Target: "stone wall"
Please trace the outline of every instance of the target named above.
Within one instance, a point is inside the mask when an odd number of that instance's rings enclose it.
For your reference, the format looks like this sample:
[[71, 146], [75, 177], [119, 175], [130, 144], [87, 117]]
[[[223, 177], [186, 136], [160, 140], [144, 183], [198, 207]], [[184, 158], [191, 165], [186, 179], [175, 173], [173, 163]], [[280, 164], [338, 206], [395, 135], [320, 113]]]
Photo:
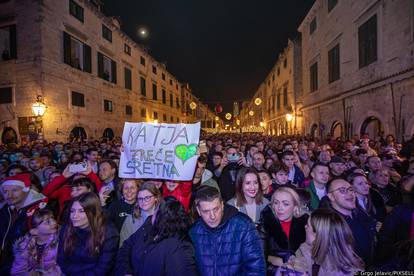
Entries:
[[[305, 133], [310, 133], [312, 125], [317, 124], [320, 130], [318, 134], [325, 136], [329, 133], [333, 122], [340, 121], [345, 127], [345, 123], [350, 124], [350, 129], [344, 136], [361, 133], [364, 120], [371, 116], [378, 118], [382, 124], [384, 132], [400, 136], [410, 136], [413, 132], [413, 123], [414, 111], [410, 108], [414, 103], [414, 88], [413, 84], [414, 68], [414, 31], [413, 18], [414, 2], [409, 0], [381, 1], [361, 0], [339, 1], [336, 7], [328, 13], [326, 1], [317, 0], [299, 28], [302, 34], [302, 50], [303, 60], [302, 65], [304, 100], [302, 109], [304, 117]], [[375, 14], [377, 15], [378, 51], [377, 61], [359, 69], [358, 46], [358, 28]], [[338, 43], [340, 47], [340, 79], [328, 84], [328, 51]], [[316, 91], [310, 93], [310, 67], [316, 60], [318, 64], [318, 78], [319, 86]], [[317, 27], [314, 33], [310, 35], [309, 24], [316, 16], [317, 22]], [[401, 96], [403, 102], [400, 108]]]

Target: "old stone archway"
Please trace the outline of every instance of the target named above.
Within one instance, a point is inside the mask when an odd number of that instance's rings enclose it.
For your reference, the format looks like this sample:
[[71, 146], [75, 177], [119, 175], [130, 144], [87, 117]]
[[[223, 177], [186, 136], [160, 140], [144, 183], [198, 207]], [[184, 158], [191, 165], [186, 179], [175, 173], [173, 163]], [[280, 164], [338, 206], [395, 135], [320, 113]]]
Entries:
[[343, 126], [341, 122], [337, 121], [335, 121], [332, 125], [330, 133], [333, 139], [340, 138], [344, 137], [343, 136]]
[[374, 116], [370, 116], [364, 120], [361, 126], [360, 132], [361, 138], [364, 134], [368, 134], [371, 139], [373, 139], [378, 136], [384, 133], [384, 128], [382, 122], [378, 118]]

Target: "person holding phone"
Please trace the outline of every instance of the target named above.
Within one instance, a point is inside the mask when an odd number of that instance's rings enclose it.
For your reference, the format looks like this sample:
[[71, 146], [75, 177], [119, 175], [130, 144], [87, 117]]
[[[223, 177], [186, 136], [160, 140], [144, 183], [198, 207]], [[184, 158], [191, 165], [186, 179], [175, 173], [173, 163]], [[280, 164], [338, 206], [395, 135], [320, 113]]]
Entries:
[[[68, 164], [61, 175], [56, 176], [54, 179], [43, 188], [42, 193], [50, 199], [54, 199], [58, 200], [59, 204], [59, 215], [57, 216], [58, 222], [64, 211], [65, 207], [65, 203], [70, 201], [73, 197], [78, 195], [76, 190], [81, 189], [77, 187], [86, 187], [87, 191], [98, 191], [102, 188], [102, 183], [96, 174], [92, 172], [90, 165], [86, 165], [86, 170], [76, 173], [71, 171], [70, 166], [74, 164]], [[75, 181], [81, 178], [87, 178], [87, 181]]]
[[233, 147], [229, 147], [226, 152], [226, 156], [227, 164], [223, 169], [221, 174], [218, 180], [219, 187], [223, 198], [223, 200], [227, 201], [234, 197], [235, 193], [236, 176], [239, 170], [244, 167], [248, 167], [246, 160], [242, 153], [237, 151], [237, 149]]

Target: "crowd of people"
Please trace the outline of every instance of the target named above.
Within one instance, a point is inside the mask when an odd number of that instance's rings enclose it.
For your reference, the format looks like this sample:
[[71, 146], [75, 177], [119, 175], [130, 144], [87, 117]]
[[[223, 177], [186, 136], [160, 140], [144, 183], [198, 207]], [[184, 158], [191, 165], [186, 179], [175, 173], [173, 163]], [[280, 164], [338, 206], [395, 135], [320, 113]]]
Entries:
[[198, 158], [193, 179], [188, 181], [149, 179], [119, 179], [118, 174], [120, 154], [123, 148], [120, 140], [78, 141], [69, 143], [53, 142], [41, 142], [23, 145], [0, 145], [0, 275], [273, 275], [352, 275], [360, 271], [414, 271], [414, 138], [400, 145], [392, 135], [382, 137], [354, 136], [351, 140], [331, 139], [317, 140], [302, 136], [278, 137], [252, 134], [201, 134], [206, 146], [193, 158]]

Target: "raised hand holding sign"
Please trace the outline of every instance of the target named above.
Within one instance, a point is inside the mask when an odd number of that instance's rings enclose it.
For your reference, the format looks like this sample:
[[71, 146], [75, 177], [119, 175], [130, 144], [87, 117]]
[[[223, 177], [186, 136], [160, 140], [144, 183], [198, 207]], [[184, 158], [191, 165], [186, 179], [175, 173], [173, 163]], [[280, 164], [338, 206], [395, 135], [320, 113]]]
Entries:
[[125, 178], [152, 178], [176, 180], [191, 180], [193, 176], [197, 160], [197, 146], [199, 142], [200, 128], [200, 123], [192, 124], [166, 124], [144, 123], [132, 123], [126, 122], [125, 124], [122, 138], [123, 142], [123, 149], [121, 153], [119, 176]]

